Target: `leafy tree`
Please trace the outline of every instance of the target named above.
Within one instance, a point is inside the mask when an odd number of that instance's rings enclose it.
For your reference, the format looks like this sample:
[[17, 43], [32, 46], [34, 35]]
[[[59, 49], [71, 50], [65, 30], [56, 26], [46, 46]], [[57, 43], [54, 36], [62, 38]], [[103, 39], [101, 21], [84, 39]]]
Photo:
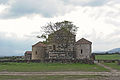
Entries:
[[48, 36], [49, 35], [56, 32], [57, 31], [61, 29], [63, 29], [75, 35], [77, 31], [78, 26], [77, 28], [74, 24], [71, 23], [73, 22], [67, 21], [63, 21], [61, 22], [51, 23], [51, 22], [46, 25], [41, 27], [42, 28], [44, 32], [41, 36], [36, 36], [39, 38], [47, 39], [46, 40], [47, 42]]
[[[77, 28], [72, 22], [68, 21], [63, 21], [61, 22], [51, 23], [51, 22], [46, 25], [41, 27], [42, 28], [44, 32], [41, 36], [37, 36], [38, 38], [42, 38], [46, 40], [42, 42], [46, 44], [47, 44], [51, 43], [49, 44], [53, 43], [57, 44], [57, 46], [52, 44], [53, 48], [52, 52], [53, 51], [58, 51], [58, 52], [60, 51], [61, 53], [61, 50], [65, 52], [68, 57], [70, 55], [75, 56], [75, 54], [73, 54], [74, 50], [75, 38], [78, 26]], [[55, 48], [56, 46], [57, 48], [57, 49]]]

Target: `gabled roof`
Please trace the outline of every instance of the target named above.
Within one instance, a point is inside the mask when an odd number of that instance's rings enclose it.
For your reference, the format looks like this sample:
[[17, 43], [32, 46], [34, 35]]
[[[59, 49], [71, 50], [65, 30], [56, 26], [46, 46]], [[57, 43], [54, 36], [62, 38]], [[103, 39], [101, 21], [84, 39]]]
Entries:
[[78, 44], [91, 44], [93, 43], [89, 41], [84, 38], [82, 38], [76, 42], [76, 46]]
[[25, 54], [32, 54], [32, 51], [26, 51]]
[[39, 42], [31, 46], [34, 47], [41, 47], [39, 46], [45, 47], [47, 45], [43, 44], [45, 43]]

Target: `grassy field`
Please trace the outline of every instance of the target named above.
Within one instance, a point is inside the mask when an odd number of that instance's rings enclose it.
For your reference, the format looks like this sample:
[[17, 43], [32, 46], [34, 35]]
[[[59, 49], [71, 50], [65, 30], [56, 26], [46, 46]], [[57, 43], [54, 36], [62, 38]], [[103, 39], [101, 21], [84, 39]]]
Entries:
[[116, 63], [102, 63], [105, 65], [110, 67], [114, 69], [120, 70], [120, 65], [119, 65]]
[[113, 55], [95, 55], [95, 59], [98, 60], [111, 60], [120, 59], [120, 55], [116, 54], [111, 54]]
[[77, 80], [83, 78], [94, 78], [105, 77], [103, 76], [97, 76], [93, 75], [95, 76], [89, 75], [72, 75], [68, 76], [70, 75], [66, 76], [61, 75], [57, 76], [58, 75], [54, 76], [0, 76], [0, 80]]
[[56, 71], [91, 71], [95, 72], [110, 71], [102, 67], [95, 64], [90, 64], [92, 65], [88, 64], [83, 64], [75, 63], [77, 64], [73, 63], [69, 64], [53, 63], [28, 63], [30, 64], [24, 63], [0, 63], [0, 71], [16, 72], [46, 72], [47, 71], [48, 72], [53, 71], [51, 72]]

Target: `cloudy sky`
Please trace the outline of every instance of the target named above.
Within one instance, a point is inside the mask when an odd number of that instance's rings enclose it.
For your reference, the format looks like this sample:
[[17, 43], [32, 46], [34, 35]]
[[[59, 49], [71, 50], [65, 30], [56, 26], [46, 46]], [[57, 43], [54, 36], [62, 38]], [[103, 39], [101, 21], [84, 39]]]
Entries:
[[109, 50], [113, 48], [117, 48], [120, 47], [120, 0], [0, 0], [0, 56], [15, 55], [23, 55], [26, 49], [27, 50], [31, 50], [31, 45], [32, 45], [39, 41], [41, 39], [37, 39], [36, 36], [41, 34], [42, 32], [41, 26], [45, 25], [50, 22], [54, 22], [53, 23], [66, 20], [71, 21], [78, 27], [79, 27], [77, 34], [77, 40], [78, 40], [83, 37], [93, 42], [92, 46], [92, 50], [95, 51], [102, 51]]

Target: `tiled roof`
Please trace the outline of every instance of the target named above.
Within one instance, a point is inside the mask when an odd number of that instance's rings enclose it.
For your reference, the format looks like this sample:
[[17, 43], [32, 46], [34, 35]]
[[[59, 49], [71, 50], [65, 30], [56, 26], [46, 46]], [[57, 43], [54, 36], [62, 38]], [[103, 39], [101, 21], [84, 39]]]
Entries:
[[26, 51], [25, 54], [32, 54], [32, 51]]
[[32, 46], [32, 47], [36, 46], [37, 47], [41, 46], [44, 47], [47, 45], [43, 44], [45, 43], [39, 42], [33, 45]]
[[82, 38], [76, 42], [76, 46], [78, 44], [91, 44], [93, 43], [83, 38]]

